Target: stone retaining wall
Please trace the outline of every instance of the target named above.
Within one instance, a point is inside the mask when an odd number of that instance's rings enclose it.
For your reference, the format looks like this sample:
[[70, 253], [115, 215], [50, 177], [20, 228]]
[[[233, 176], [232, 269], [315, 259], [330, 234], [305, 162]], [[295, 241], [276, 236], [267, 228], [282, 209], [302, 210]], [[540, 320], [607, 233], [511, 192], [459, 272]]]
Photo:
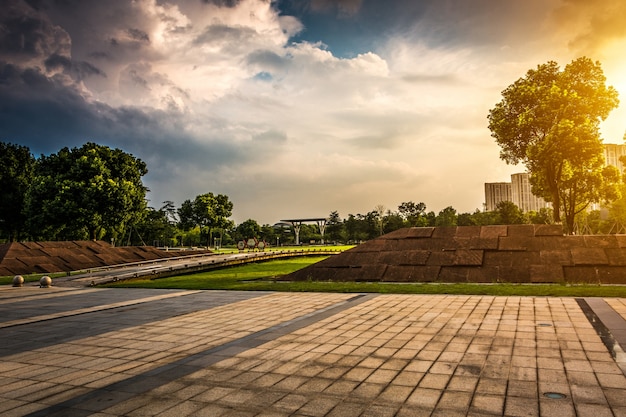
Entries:
[[112, 247], [109, 243], [102, 241], [49, 241], [47, 242], [16, 242], [0, 245], [0, 276], [8, 276], [18, 274], [67, 272], [127, 263], [147, 261], [197, 253], [205, 253], [211, 251], [188, 251], [182, 252], [160, 250], [154, 247], [146, 246], [134, 246]]
[[523, 283], [585, 283], [626, 284], [626, 235], [595, 235], [573, 236], [563, 235], [563, 227], [556, 225], [504, 225], [498, 226], [434, 227], [401, 229], [362, 244], [350, 250], [286, 276], [286, 280], [413, 282], [464, 282], [487, 283], [500, 282]]

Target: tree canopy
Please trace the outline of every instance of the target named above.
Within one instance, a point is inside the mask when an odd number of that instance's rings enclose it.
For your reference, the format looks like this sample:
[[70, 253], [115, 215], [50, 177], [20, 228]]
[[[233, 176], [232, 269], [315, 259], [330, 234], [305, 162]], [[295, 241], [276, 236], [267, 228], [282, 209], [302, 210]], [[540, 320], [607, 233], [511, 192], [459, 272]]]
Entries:
[[500, 158], [511, 164], [523, 163], [531, 175], [531, 182], [533, 193], [552, 203], [554, 221], [560, 223], [563, 212], [568, 230], [573, 232], [575, 215], [588, 208], [590, 203], [613, 199], [619, 196], [618, 188], [619, 176], [615, 168], [605, 166], [599, 129], [599, 125], [619, 103], [617, 90], [607, 85], [600, 63], [583, 57], [569, 63], [562, 71], [556, 62], [551, 61], [528, 71], [525, 77], [520, 78], [502, 92], [503, 99], [488, 113], [489, 128], [501, 149]]
[[106, 231], [113, 237], [127, 225], [138, 220], [143, 213], [146, 206], [145, 200], [147, 189], [140, 178], [147, 173], [147, 167], [143, 161], [119, 149], [114, 149], [93, 143], [87, 143], [80, 148], [63, 148], [58, 153], [40, 157], [35, 164], [34, 178], [26, 196], [26, 208], [31, 235], [36, 238], [53, 239], [99, 239]]
[[232, 215], [233, 204], [226, 195], [220, 194], [215, 195], [211, 192], [199, 195], [193, 200], [185, 200], [178, 211], [179, 221], [179, 226], [184, 230], [188, 230], [194, 226], [198, 226], [210, 234], [212, 230], [219, 229], [223, 230], [233, 227], [233, 222], [227, 219]]
[[25, 196], [32, 178], [35, 159], [28, 148], [20, 145], [0, 142], [0, 234], [4, 236], [8, 236], [9, 242], [18, 239], [25, 230], [26, 219], [24, 207], [25, 201]]

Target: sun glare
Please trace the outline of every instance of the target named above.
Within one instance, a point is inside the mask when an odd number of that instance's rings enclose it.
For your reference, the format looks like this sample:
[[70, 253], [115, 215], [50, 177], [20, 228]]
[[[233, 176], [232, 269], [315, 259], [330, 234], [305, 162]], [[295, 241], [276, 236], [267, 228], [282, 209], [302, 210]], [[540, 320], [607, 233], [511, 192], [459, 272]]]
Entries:
[[606, 120], [602, 125], [603, 137], [606, 143], [622, 143], [626, 129], [626, 57], [623, 53], [626, 48], [626, 40], [621, 40], [613, 43], [603, 49], [603, 58], [599, 58], [606, 78], [606, 84], [615, 88], [619, 94], [620, 104], [618, 108], [614, 109]]

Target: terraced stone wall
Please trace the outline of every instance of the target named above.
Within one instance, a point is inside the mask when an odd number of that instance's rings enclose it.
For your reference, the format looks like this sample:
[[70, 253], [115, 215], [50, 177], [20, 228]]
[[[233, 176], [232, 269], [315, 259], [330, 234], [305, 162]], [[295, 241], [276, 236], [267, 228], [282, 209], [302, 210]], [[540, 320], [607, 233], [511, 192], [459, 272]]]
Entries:
[[626, 235], [589, 235], [573, 236], [563, 235], [563, 227], [556, 225], [505, 225], [499, 226], [435, 227], [401, 229], [362, 244], [350, 250], [286, 276], [286, 280], [413, 282], [466, 282], [485, 283], [500, 282], [523, 283], [587, 283], [626, 284]]
[[135, 246], [113, 247], [108, 243], [103, 241], [52, 241], [50, 242], [16, 242], [0, 245], [0, 276], [8, 276], [18, 274], [67, 272], [112, 265], [153, 260], [197, 253], [205, 253], [211, 251], [188, 251], [182, 252], [160, 250], [154, 247], [146, 246]]

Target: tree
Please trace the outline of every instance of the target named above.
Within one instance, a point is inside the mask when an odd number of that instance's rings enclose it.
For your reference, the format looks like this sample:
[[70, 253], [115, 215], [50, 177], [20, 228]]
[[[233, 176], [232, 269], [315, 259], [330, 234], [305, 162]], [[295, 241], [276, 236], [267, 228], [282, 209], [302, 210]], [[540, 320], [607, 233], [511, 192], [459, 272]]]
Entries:
[[524, 214], [520, 208], [511, 201], [501, 201], [497, 203], [495, 212], [497, 217], [497, 223], [502, 225], [517, 224], [524, 224], [526, 219], [525, 220]]
[[449, 206], [439, 212], [435, 220], [435, 226], [457, 226], [457, 212], [453, 207]]
[[531, 175], [532, 192], [552, 203], [555, 223], [561, 223], [561, 213], [564, 214], [568, 231], [573, 232], [575, 215], [586, 209], [590, 203], [613, 199], [618, 196], [615, 168], [605, 167], [599, 130], [599, 124], [619, 103], [617, 91], [613, 87], [605, 85], [605, 78], [599, 62], [583, 57], [571, 62], [561, 71], [557, 63], [551, 61], [527, 72], [526, 76], [517, 80], [502, 92], [503, 99], [488, 113], [489, 128], [501, 149], [500, 157], [508, 163], [513, 164], [523, 163]]
[[56, 154], [41, 157], [35, 164], [34, 178], [26, 197], [26, 208], [31, 236], [48, 239], [98, 239], [108, 232], [113, 237], [140, 219], [146, 207], [145, 197], [147, 189], [140, 178], [147, 173], [147, 167], [143, 161], [119, 149], [114, 149], [93, 143], [87, 143], [80, 148], [63, 148]]
[[422, 202], [416, 204], [412, 201], [404, 202], [399, 205], [398, 208], [399, 215], [406, 221], [409, 227], [416, 226], [423, 226], [421, 219], [424, 215], [426, 209], [426, 205]]
[[256, 221], [252, 219], [248, 219], [236, 227], [236, 239], [241, 240], [252, 238], [259, 238], [260, 236], [261, 229], [260, 225]]
[[331, 241], [343, 241], [345, 233], [345, 228], [343, 223], [338, 212], [336, 211], [332, 211], [329, 216], [326, 225], [326, 232], [328, 236]]
[[25, 231], [26, 217], [24, 208], [26, 192], [32, 180], [33, 170], [35, 159], [30, 152], [29, 148], [14, 144], [0, 142], [0, 236], [7, 236], [8, 240], [13, 241], [20, 238], [21, 234]]
[[179, 221], [179, 227], [183, 230], [189, 230], [195, 226], [199, 226], [204, 234], [209, 246], [211, 242], [208, 242], [213, 230], [218, 229], [225, 230], [233, 227], [233, 222], [227, 219], [232, 215], [233, 203], [229, 201], [228, 196], [220, 194], [207, 193], [196, 196], [193, 201], [189, 200], [184, 201], [178, 211]]

